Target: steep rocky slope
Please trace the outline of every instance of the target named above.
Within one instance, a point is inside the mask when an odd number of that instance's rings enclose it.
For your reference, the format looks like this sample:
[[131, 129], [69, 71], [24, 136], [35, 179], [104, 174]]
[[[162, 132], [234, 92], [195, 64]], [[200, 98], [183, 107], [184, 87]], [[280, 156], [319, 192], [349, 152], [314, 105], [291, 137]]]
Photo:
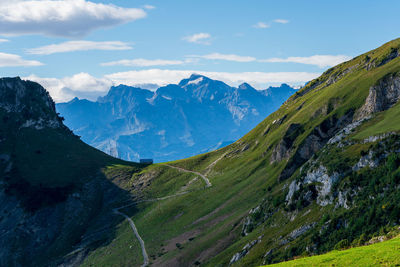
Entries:
[[[83, 242], [83, 238], [87, 233], [96, 229], [95, 222], [102, 220], [109, 209], [110, 203], [124, 197], [125, 193], [106, 178], [103, 168], [115, 164], [126, 164], [84, 144], [66, 127], [55, 111], [55, 105], [46, 90], [36, 83], [15, 78], [1, 78], [0, 83], [0, 237], [0, 266], [43, 266], [61, 263], [64, 256], [76, 248], [76, 245]], [[88, 244], [94, 244], [98, 238], [105, 239], [99, 234], [84, 240]], [[114, 233], [112, 225], [117, 221], [110, 220], [101, 227], [111, 227], [110, 234]], [[80, 256], [85, 255], [85, 250], [80, 250]]]
[[225, 146], [240, 138], [259, 123], [269, 114], [274, 111], [296, 91], [289, 86], [284, 84], [280, 87], [271, 87], [263, 91], [259, 91], [245, 83], [236, 88], [229, 86], [221, 81], [213, 80], [201, 75], [193, 75], [189, 78], [183, 80], [178, 84], [171, 84], [160, 88], [154, 92], [147, 90], [121, 85], [111, 88], [107, 95], [99, 98], [97, 102], [75, 99], [67, 103], [57, 104], [57, 109], [66, 119], [66, 124], [87, 143], [111, 155], [128, 160], [137, 161], [141, 158], [154, 158], [156, 162], [161, 162], [184, 158]]
[[[249, 133], [233, 144], [213, 152], [169, 164], [204, 174], [212, 182], [212, 187], [203, 188], [195, 176], [187, 177], [187, 182], [164, 190], [163, 184], [178, 182], [166, 164], [154, 165], [143, 170], [137, 175], [125, 181], [127, 185], [145, 179], [149, 186], [140, 191], [136, 186], [124, 188], [145, 199], [161, 199], [154, 202], [142, 202], [135, 207], [132, 217], [146, 245], [150, 258], [150, 263], [156, 266], [188, 266], [192, 265], [213, 266], [254, 266], [291, 259], [296, 256], [318, 254], [331, 250], [340, 244], [363, 244], [373, 237], [384, 233], [399, 223], [400, 215], [398, 188], [400, 184], [400, 135], [400, 106], [398, 102], [400, 89], [398, 81], [400, 70], [400, 38], [328, 70], [320, 77], [310, 82]], [[107, 264], [111, 266], [123, 265], [127, 262], [112, 255], [133, 253], [139, 257], [141, 250], [125, 250], [117, 237], [100, 250], [91, 251], [83, 266]], [[182, 195], [175, 195], [188, 187], [192, 190]], [[118, 235], [123, 236], [129, 234], [128, 230]], [[169, 195], [174, 197], [162, 198]]]

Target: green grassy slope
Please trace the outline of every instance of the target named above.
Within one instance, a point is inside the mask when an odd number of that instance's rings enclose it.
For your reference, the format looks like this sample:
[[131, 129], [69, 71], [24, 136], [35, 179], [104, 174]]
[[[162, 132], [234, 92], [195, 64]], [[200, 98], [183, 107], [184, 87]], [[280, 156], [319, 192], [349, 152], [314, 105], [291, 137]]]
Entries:
[[333, 251], [323, 255], [316, 256], [298, 259], [291, 261], [270, 265], [267, 266], [285, 267], [298, 266], [296, 267], [305, 266], [377, 266], [396, 266], [400, 265], [400, 238], [394, 238], [394, 239], [387, 241], [381, 243], [338, 251]]
[[[366, 53], [326, 71], [322, 76], [314, 80], [289, 99], [281, 108], [267, 118], [248, 134], [234, 144], [219, 150], [184, 160], [173, 162], [171, 164], [206, 174], [214, 186], [201, 190], [201, 183], [190, 185], [193, 192], [167, 200], [139, 204], [135, 210], [126, 210], [135, 222], [145, 243], [153, 265], [185, 266], [192, 265], [212, 266], [227, 265], [235, 253], [240, 252], [247, 243], [259, 240], [243, 258], [236, 262], [233, 266], [255, 266], [267, 262], [277, 262], [290, 259], [297, 255], [322, 253], [333, 249], [336, 244], [347, 237], [350, 243], [364, 235], [371, 237], [375, 232], [385, 231], [385, 226], [398, 222], [397, 205], [392, 205], [389, 209], [381, 208], [387, 203], [396, 203], [399, 195], [394, 191], [388, 191], [384, 184], [398, 185], [399, 161], [395, 158], [381, 161], [380, 167], [369, 173], [367, 169], [351, 173], [351, 166], [370, 149], [379, 150], [380, 142], [361, 143], [362, 138], [380, 133], [399, 130], [395, 124], [398, 105], [386, 111], [376, 114], [347, 137], [350, 145], [339, 147], [324, 144], [340, 129], [337, 123], [343, 120], [349, 123], [364, 103], [370, 87], [376, 84], [389, 73], [398, 73], [400, 69], [400, 57], [390, 58], [394, 51], [399, 51], [400, 39], [396, 39], [375, 50]], [[290, 205], [285, 201], [291, 181], [301, 181], [305, 172], [311, 170], [307, 165], [300, 171], [306, 160], [300, 156], [308, 147], [317, 162], [325, 165], [330, 173], [336, 170], [350, 170], [334, 186], [333, 203], [324, 206], [318, 205], [314, 199], [308, 202], [301, 198], [309, 191], [315, 190], [316, 183], [300, 190], [296, 200]], [[162, 164], [156, 164], [121, 182], [132, 195], [145, 199], [165, 196], [179, 192], [196, 175], [170, 170]], [[84, 266], [105, 262], [118, 267], [118, 262], [111, 263], [112, 252], [117, 245], [113, 245], [113, 241], [102, 248], [111, 253], [100, 254], [96, 251], [92, 252], [86, 260]], [[360, 204], [359, 208], [355, 205], [348, 209], [336, 205], [339, 192], [344, 193], [358, 187], [366, 189], [365, 194], [353, 195], [353, 200]], [[272, 155], [284, 138], [289, 149], [285, 158], [272, 162]], [[323, 148], [308, 145], [309, 137], [321, 132], [327, 137], [321, 141]], [[285, 240], [292, 232], [310, 224], [310, 230], [299, 238]], [[398, 137], [386, 141], [384, 145], [387, 149], [399, 146]], [[363, 228], [362, 221], [357, 221], [357, 216], [375, 223]], [[146, 178], [148, 187], [131, 186]], [[369, 199], [367, 194], [385, 196], [363, 202], [363, 198]], [[294, 124], [297, 128], [292, 134], [287, 133]], [[131, 253], [140, 259], [140, 251], [136, 250]], [[127, 230], [120, 235], [129, 235], [131, 231]], [[377, 214], [381, 215], [379, 220], [374, 220]]]
[[396, 104], [395, 106], [388, 110], [380, 113], [374, 118], [370, 121], [365, 124], [359, 131], [355, 137], [359, 139], [366, 138], [366, 137], [385, 133], [390, 132], [396, 132], [400, 131], [400, 104]]

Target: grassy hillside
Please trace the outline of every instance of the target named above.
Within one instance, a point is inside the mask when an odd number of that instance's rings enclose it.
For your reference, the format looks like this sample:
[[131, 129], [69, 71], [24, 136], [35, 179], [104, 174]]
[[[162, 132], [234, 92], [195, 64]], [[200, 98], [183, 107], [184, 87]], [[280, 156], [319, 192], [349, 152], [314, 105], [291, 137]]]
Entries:
[[398, 266], [400, 262], [399, 252], [400, 248], [400, 238], [395, 238], [391, 240], [371, 245], [343, 250], [340, 251], [336, 250], [323, 255], [316, 256], [298, 259], [292, 261], [284, 262], [278, 264], [268, 265], [271, 266], [281, 267], [302, 266]]
[[[144, 200], [163, 197], [189, 190], [189, 193], [158, 201], [140, 203], [133, 209], [124, 210], [134, 221], [145, 243], [152, 265], [175, 266], [199, 265], [204, 266], [225, 266], [232, 260], [233, 266], [253, 266], [287, 260], [299, 255], [313, 255], [330, 251], [340, 242], [361, 243], [380, 232], [385, 232], [399, 221], [399, 195], [395, 189], [400, 183], [399, 159], [396, 153], [400, 150], [400, 141], [397, 124], [398, 105], [386, 107], [367, 116], [363, 108], [372, 88], [378, 87], [390, 77], [397, 77], [400, 70], [399, 56], [400, 38], [328, 70], [320, 77], [310, 82], [248, 134], [234, 144], [216, 151], [187, 159], [169, 163], [185, 169], [199, 172], [207, 176], [213, 185], [206, 189], [199, 178], [192, 183], [196, 175], [177, 171], [162, 164], [154, 165], [118, 181], [135, 198]], [[119, 245], [121, 235], [132, 235], [132, 231], [121, 224], [119, 234], [101, 249], [92, 251], [84, 262], [83, 266], [95, 266], [99, 265], [116, 266], [126, 264], [115, 258], [116, 253], [142, 258], [140, 251]], [[347, 127], [348, 131], [340, 135], [341, 130]], [[369, 140], [363, 140], [371, 135], [376, 137]], [[334, 136], [338, 141], [328, 143]], [[394, 132], [389, 135], [375, 136], [389, 132]]]

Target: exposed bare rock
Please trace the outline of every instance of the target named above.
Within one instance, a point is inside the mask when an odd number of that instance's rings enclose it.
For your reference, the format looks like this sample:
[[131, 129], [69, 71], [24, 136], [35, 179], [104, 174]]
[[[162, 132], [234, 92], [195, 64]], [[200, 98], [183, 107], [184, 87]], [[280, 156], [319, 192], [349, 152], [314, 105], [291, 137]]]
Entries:
[[362, 156], [359, 160], [352, 168], [353, 171], [357, 171], [363, 168], [369, 166], [367, 167], [373, 168], [377, 167], [379, 163], [379, 159], [373, 157], [373, 152], [371, 149], [368, 154], [364, 156]]
[[284, 115], [284, 116], [280, 118], [273, 121], [272, 124], [280, 125], [284, 122], [287, 117], [287, 114]]
[[302, 235], [312, 228], [317, 224], [315, 223], [310, 223], [312, 224], [307, 224], [300, 227], [294, 230], [284, 239], [280, 241], [280, 245], [285, 245]]
[[386, 64], [396, 58], [400, 56], [399, 49], [399, 47], [396, 48], [392, 47], [389, 53], [384, 57], [380, 59], [376, 59], [371, 60], [370, 56], [368, 55], [365, 56], [365, 63], [364, 65], [365, 69], [370, 70], [374, 68], [379, 67]]
[[396, 48], [392, 47], [390, 53], [377, 64], [377, 67], [381, 66], [400, 56], [399, 49], [400, 48]]
[[326, 84], [327, 86], [335, 83], [345, 76], [346, 75], [350, 73], [354, 70], [358, 68], [359, 66], [360, 65], [356, 64], [350, 67], [345, 69], [342, 71], [336, 72], [330, 76], [326, 82]]
[[260, 242], [263, 236], [259, 236], [258, 239], [254, 240], [251, 242], [250, 242], [243, 247], [242, 251], [238, 252], [235, 254], [233, 256], [230, 261], [229, 265], [231, 265], [236, 262], [240, 260], [242, 258], [248, 254], [252, 247], [253, 247]]
[[329, 138], [328, 144], [332, 144], [337, 143], [344, 139], [347, 136], [356, 128], [359, 126], [365, 121], [371, 118], [371, 116], [367, 116], [367, 117], [361, 119], [349, 124], [341, 130], [334, 136], [330, 139]]
[[335, 207], [344, 207], [345, 209], [349, 209], [350, 207], [347, 200], [347, 192], [345, 192], [339, 191], [338, 196], [338, 201]]
[[368, 246], [369, 245], [382, 242], [387, 240], [388, 238], [385, 236], [376, 236], [378, 237], [374, 237], [367, 242]]
[[289, 190], [287, 195], [286, 196], [285, 200], [290, 203], [295, 192], [299, 190], [300, 189], [299, 185], [297, 181], [292, 181], [290, 185], [289, 186]]
[[326, 144], [329, 140], [332, 137], [341, 129], [347, 125], [352, 121], [353, 115], [353, 111], [349, 110], [346, 114], [339, 118], [339, 119], [334, 116], [332, 116], [326, 119], [320, 124], [314, 128], [312, 132], [306, 137], [287, 164], [285, 168], [280, 175], [279, 178], [280, 181], [284, 180], [290, 177], [295, 171], [299, 167], [308, 160]]
[[314, 227], [315, 223], [310, 223], [312, 224], [307, 224], [300, 227], [296, 229], [289, 234], [289, 238], [294, 239], [302, 235], [313, 227]]
[[290, 124], [283, 137], [281, 140], [276, 146], [273, 151], [270, 160], [271, 164], [272, 163], [285, 159], [289, 158], [294, 142], [297, 137], [304, 132], [304, 130], [301, 124], [293, 123], [294, 124]]
[[374, 136], [370, 136], [367, 138], [366, 138], [361, 142], [365, 144], [366, 143], [370, 143], [378, 141], [388, 137], [395, 134], [394, 132], [389, 132], [391, 133], [386, 133]]
[[386, 110], [395, 104], [400, 98], [400, 74], [389, 74], [382, 78], [376, 85], [372, 86], [369, 90], [369, 94], [365, 102], [365, 103], [357, 113], [356, 119], [359, 120], [368, 116], [374, 113]]
[[[305, 185], [316, 184], [315, 189], [317, 193], [317, 203], [321, 206], [325, 206], [333, 202], [333, 197], [331, 196], [331, 192], [333, 184], [340, 178], [340, 174], [336, 172], [331, 175], [328, 174], [326, 167], [321, 165], [316, 169], [308, 172], [302, 181], [294, 181], [290, 184], [288, 193], [286, 197], [286, 201], [291, 204], [294, 193], [304, 187]], [[307, 196], [307, 192], [306, 191], [304, 198], [310, 198], [305, 200], [311, 201], [311, 196]]]

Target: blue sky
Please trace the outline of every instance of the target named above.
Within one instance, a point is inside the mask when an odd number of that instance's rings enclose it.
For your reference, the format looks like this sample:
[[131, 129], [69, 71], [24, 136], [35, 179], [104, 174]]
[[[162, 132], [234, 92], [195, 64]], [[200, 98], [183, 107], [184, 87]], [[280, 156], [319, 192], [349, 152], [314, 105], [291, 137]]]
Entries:
[[400, 1], [357, 1], [314, 1], [310, 0], [276, 1], [260, 0], [180, 1], [176, 0], [144, 1], [125, 0], [111, 1], [61, 0], [20, 1], [0, 0], [0, 69], [3, 76], [19, 76], [38, 81], [47, 88], [56, 101], [66, 101], [75, 96], [93, 99], [100, 95], [104, 95], [111, 85], [122, 83], [131, 85], [153, 83], [161, 85], [176, 82], [194, 72], [201, 73], [235, 86], [242, 82], [248, 82], [259, 89], [284, 82], [294, 85], [300, 85], [317, 76], [329, 67], [374, 48], [399, 36], [400, 21], [398, 17]]

